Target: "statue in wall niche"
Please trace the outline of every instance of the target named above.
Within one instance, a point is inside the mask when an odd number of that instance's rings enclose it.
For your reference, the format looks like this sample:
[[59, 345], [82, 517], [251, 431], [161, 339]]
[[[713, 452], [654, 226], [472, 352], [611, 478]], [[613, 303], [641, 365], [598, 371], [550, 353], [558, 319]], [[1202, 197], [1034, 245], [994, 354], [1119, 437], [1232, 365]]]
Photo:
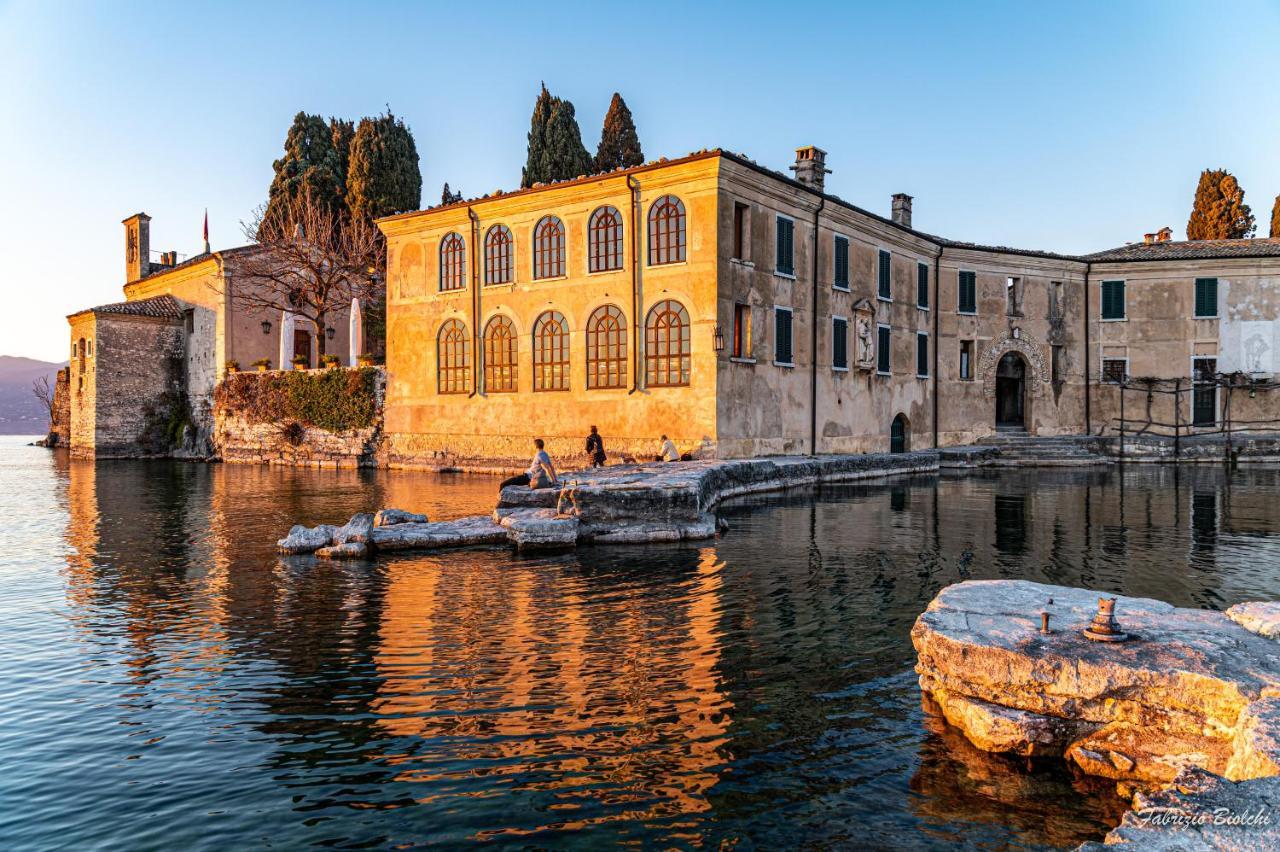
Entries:
[[860, 365], [868, 365], [873, 364], [875, 360], [873, 331], [870, 318], [866, 316], [860, 316], [857, 321], [857, 339], [858, 345], [857, 360]]
[[1247, 371], [1251, 373], [1259, 373], [1266, 372], [1263, 365], [1263, 357], [1269, 351], [1270, 347], [1261, 334], [1255, 333], [1244, 342], [1245, 356], [1245, 361], [1247, 365]]

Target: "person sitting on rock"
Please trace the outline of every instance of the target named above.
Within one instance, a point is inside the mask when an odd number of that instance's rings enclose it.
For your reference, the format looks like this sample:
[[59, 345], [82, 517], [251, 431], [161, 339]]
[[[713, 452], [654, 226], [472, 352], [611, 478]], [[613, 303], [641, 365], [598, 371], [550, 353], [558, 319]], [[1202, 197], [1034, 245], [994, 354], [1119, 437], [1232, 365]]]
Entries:
[[586, 451], [590, 459], [592, 467], [602, 467], [605, 463], [606, 457], [602, 439], [597, 430], [597, 426], [593, 425], [590, 428], [590, 433], [586, 439]]
[[536, 451], [528, 472], [504, 480], [500, 485], [500, 490], [509, 486], [516, 486], [525, 485], [532, 489], [548, 488], [557, 485], [557, 476], [553, 463], [544, 448], [544, 441], [537, 437], [534, 441]]
[[656, 459], [657, 461], [672, 462], [679, 461], [681, 458], [680, 454], [673, 441], [664, 433], [661, 437], [662, 443], [660, 453]]

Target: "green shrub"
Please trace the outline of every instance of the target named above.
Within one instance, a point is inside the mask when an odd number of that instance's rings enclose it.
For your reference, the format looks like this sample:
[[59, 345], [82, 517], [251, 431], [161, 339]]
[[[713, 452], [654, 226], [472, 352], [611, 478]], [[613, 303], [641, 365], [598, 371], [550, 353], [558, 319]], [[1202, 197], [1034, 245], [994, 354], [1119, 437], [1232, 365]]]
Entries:
[[340, 368], [316, 372], [242, 373], [228, 376], [215, 390], [215, 405], [218, 410], [237, 414], [255, 423], [280, 423], [291, 420], [333, 432], [370, 427], [376, 423], [379, 412], [376, 391], [378, 370], [370, 368], [345, 369]]

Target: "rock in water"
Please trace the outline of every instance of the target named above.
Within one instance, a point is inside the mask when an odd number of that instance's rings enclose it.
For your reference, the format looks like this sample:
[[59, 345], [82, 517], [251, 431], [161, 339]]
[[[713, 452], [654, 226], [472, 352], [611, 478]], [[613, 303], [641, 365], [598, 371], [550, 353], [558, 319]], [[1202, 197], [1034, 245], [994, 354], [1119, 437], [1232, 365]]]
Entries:
[[505, 516], [500, 523], [507, 529], [509, 540], [521, 551], [548, 550], [576, 547], [579, 525], [577, 517], [558, 515], [554, 509], [525, 509], [515, 511]]
[[370, 513], [358, 513], [345, 525], [337, 529], [334, 534], [333, 541], [335, 545], [339, 545], [351, 543], [368, 543], [375, 523], [374, 515]]
[[299, 525], [292, 527], [288, 535], [277, 542], [279, 552], [285, 554], [300, 554], [311, 553], [332, 543], [336, 529], [333, 525], [322, 524], [313, 528], [309, 528]]
[[415, 513], [393, 508], [384, 508], [376, 513], [373, 520], [373, 527], [383, 527], [407, 523], [428, 523], [428, 515]]
[[371, 537], [372, 544], [379, 551], [405, 550], [423, 548], [441, 548], [503, 543], [507, 542], [507, 530], [487, 517], [477, 516], [446, 522], [424, 523], [404, 523], [383, 527], [375, 527]]
[[332, 545], [318, 549], [315, 553], [316, 557], [331, 559], [366, 559], [369, 555], [369, 549], [368, 544], [361, 542], [346, 542]]

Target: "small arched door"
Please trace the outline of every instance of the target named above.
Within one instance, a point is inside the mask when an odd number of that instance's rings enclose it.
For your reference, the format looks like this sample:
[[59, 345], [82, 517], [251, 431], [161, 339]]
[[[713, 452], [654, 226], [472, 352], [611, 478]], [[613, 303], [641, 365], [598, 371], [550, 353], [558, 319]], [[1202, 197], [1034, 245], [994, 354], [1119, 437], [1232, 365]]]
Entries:
[[909, 423], [907, 417], [900, 412], [891, 423], [890, 452], [895, 454], [907, 452], [909, 445]]
[[1014, 352], [1007, 352], [999, 361], [996, 373], [996, 427], [1013, 430], [1025, 428], [1024, 400], [1025, 392], [1025, 363], [1020, 355]]

